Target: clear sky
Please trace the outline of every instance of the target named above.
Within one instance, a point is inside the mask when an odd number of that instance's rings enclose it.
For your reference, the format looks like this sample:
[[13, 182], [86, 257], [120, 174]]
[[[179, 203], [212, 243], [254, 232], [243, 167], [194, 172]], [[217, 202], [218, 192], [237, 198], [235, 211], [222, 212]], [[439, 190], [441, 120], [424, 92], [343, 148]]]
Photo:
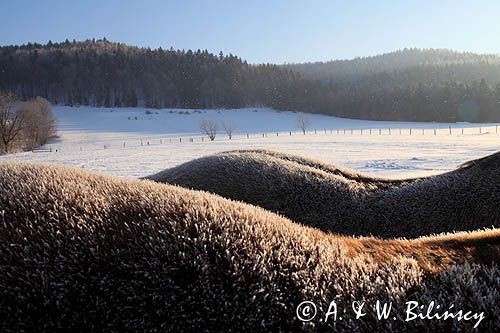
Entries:
[[120, 0], [0, 0], [0, 45], [32, 42], [63, 41], [67, 38], [79, 40], [95, 37], [141, 46], [183, 49], [206, 49], [213, 52], [233, 53], [252, 63], [269, 62], [273, 63], [319, 61], [374, 55], [408, 47], [433, 48], [444, 48], [481, 53], [500, 53], [500, 0], [344, 0], [246, 0]]

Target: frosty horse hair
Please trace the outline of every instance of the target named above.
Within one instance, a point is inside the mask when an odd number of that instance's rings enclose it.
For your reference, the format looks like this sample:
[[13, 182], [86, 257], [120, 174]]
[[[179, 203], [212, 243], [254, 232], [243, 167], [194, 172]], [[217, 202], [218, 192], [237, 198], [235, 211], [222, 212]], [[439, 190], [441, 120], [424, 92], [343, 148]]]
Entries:
[[225, 197], [250, 203], [281, 214], [295, 221], [324, 230], [350, 235], [373, 235], [383, 237], [413, 237], [451, 231], [464, 231], [500, 225], [500, 153], [467, 163], [451, 172], [425, 178], [394, 180], [367, 176], [359, 173], [295, 155], [262, 150], [231, 151], [197, 159], [147, 177], [152, 180], [215, 193]]
[[[487, 320], [481, 324], [481, 329], [493, 331], [499, 327], [500, 304], [498, 297], [500, 274], [497, 266], [500, 256], [500, 232], [496, 230], [452, 234], [408, 240], [386, 240], [340, 236], [303, 226], [257, 207], [225, 199], [215, 195], [147, 181], [125, 180], [63, 167], [0, 163], [0, 331], [44, 331], [67, 330], [90, 331], [264, 331], [332, 330], [333, 321], [301, 323], [295, 316], [295, 306], [307, 299], [324, 308], [334, 299], [344, 306], [355, 300], [373, 303], [377, 300], [399, 303], [407, 299], [414, 299], [424, 303], [433, 300], [465, 309], [484, 309]], [[360, 320], [343, 320], [336, 323], [335, 329], [349, 331], [447, 329], [459, 327], [467, 331], [469, 323], [453, 323], [437, 321], [377, 321], [372, 313]]]

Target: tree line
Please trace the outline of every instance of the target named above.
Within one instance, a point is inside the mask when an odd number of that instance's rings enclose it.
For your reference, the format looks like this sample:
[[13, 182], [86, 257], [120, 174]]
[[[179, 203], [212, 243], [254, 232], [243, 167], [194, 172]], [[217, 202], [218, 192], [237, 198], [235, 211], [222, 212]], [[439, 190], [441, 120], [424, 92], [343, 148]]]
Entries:
[[251, 106], [266, 106], [281, 110], [299, 111], [362, 119], [383, 120], [440, 121], [500, 121], [500, 66], [495, 57], [436, 52], [439, 61], [422, 61], [430, 57], [420, 50], [385, 56], [331, 64], [322, 63], [281, 66], [270, 64], [252, 65], [234, 55], [214, 54], [204, 51], [141, 48], [108, 41], [92, 40], [42, 44], [30, 43], [25, 45], [0, 47], [0, 90], [11, 91], [25, 100], [41, 95], [56, 104], [115, 107], [126, 106], [130, 107], [143, 106], [150, 108], [235, 108]]
[[300, 74], [269, 64], [254, 66], [233, 55], [214, 55], [205, 50], [189, 51], [141, 48], [118, 43], [113, 43], [104, 39], [44, 44], [30, 44], [19, 46], [5, 46], [0, 48], [0, 89], [13, 92], [24, 99], [42, 95], [55, 104], [105, 106], [126, 106], [133, 107], [139, 105], [151, 108], [235, 108], [247, 106], [266, 106], [282, 109], [294, 108], [295, 100], [303, 100], [299, 96], [305, 94], [303, 86], [311, 87], [308, 79], [302, 78]]
[[380, 120], [441, 121], [468, 121], [477, 122], [500, 121], [500, 55], [464, 53], [443, 49], [420, 49], [412, 48], [376, 56], [346, 60], [285, 65], [284, 67], [312, 79], [316, 79], [330, 86], [330, 91], [335, 91], [329, 102], [336, 107], [335, 115], [357, 118]]

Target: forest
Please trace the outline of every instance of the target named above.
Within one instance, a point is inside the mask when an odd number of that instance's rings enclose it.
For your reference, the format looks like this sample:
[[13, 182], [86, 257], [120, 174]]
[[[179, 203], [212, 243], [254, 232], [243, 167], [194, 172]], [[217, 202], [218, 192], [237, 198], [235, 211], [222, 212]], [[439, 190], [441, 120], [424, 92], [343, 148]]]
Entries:
[[281, 110], [299, 111], [332, 115], [350, 118], [378, 120], [437, 121], [460, 121], [481, 122], [500, 121], [500, 58], [493, 55], [481, 55], [443, 50], [408, 49], [380, 56], [318, 63], [278, 65], [272, 64], [250, 64], [235, 55], [215, 54], [202, 50], [149, 49], [103, 40], [91, 40], [41, 44], [33, 43], [17, 46], [0, 46], [0, 90], [11, 92], [24, 101], [40, 95], [55, 104], [115, 107], [126, 106], [143, 106], [151, 108], [234, 108], [254, 106], [266, 106]]
[[412, 48], [376, 56], [336, 61], [284, 65], [284, 67], [312, 79], [316, 79], [329, 86], [330, 91], [335, 91], [335, 97], [330, 101], [335, 107], [337, 115], [352, 118], [427, 121], [463, 121], [480, 122], [500, 120], [500, 56], [496, 55], [464, 53], [443, 49], [420, 49]]

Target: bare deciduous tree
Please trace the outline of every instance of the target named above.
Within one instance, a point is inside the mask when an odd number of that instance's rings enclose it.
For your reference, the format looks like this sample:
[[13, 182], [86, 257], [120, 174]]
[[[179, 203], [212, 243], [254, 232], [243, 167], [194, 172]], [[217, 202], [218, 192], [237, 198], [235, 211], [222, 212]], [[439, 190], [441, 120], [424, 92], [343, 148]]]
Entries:
[[7, 153], [11, 151], [13, 144], [18, 137], [22, 129], [23, 123], [21, 114], [14, 109], [14, 105], [16, 101], [16, 97], [10, 93], [4, 93], [0, 92], [0, 152]]
[[298, 116], [297, 123], [297, 127], [302, 130], [304, 135], [306, 134], [306, 129], [311, 125], [311, 121], [310, 120], [305, 114], [301, 113]]
[[215, 138], [217, 133], [218, 128], [217, 123], [209, 119], [202, 119], [200, 122], [200, 128], [203, 134], [207, 135], [212, 142]]
[[223, 121], [222, 122], [222, 126], [224, 129], [230, 140], [232, 139], [232, 135], [235, 129], [235, 126], [231, 123]]
[[26, 149], [32, 149], [47, 143], [48, 140], [56, 134], [56, 122], [52, 110], [51, 104], [45, 98], [37, 97], [38, 98], [22, 104], [18, 110], [23, 119], [23, 129], [22, 131], [26, 146]]

